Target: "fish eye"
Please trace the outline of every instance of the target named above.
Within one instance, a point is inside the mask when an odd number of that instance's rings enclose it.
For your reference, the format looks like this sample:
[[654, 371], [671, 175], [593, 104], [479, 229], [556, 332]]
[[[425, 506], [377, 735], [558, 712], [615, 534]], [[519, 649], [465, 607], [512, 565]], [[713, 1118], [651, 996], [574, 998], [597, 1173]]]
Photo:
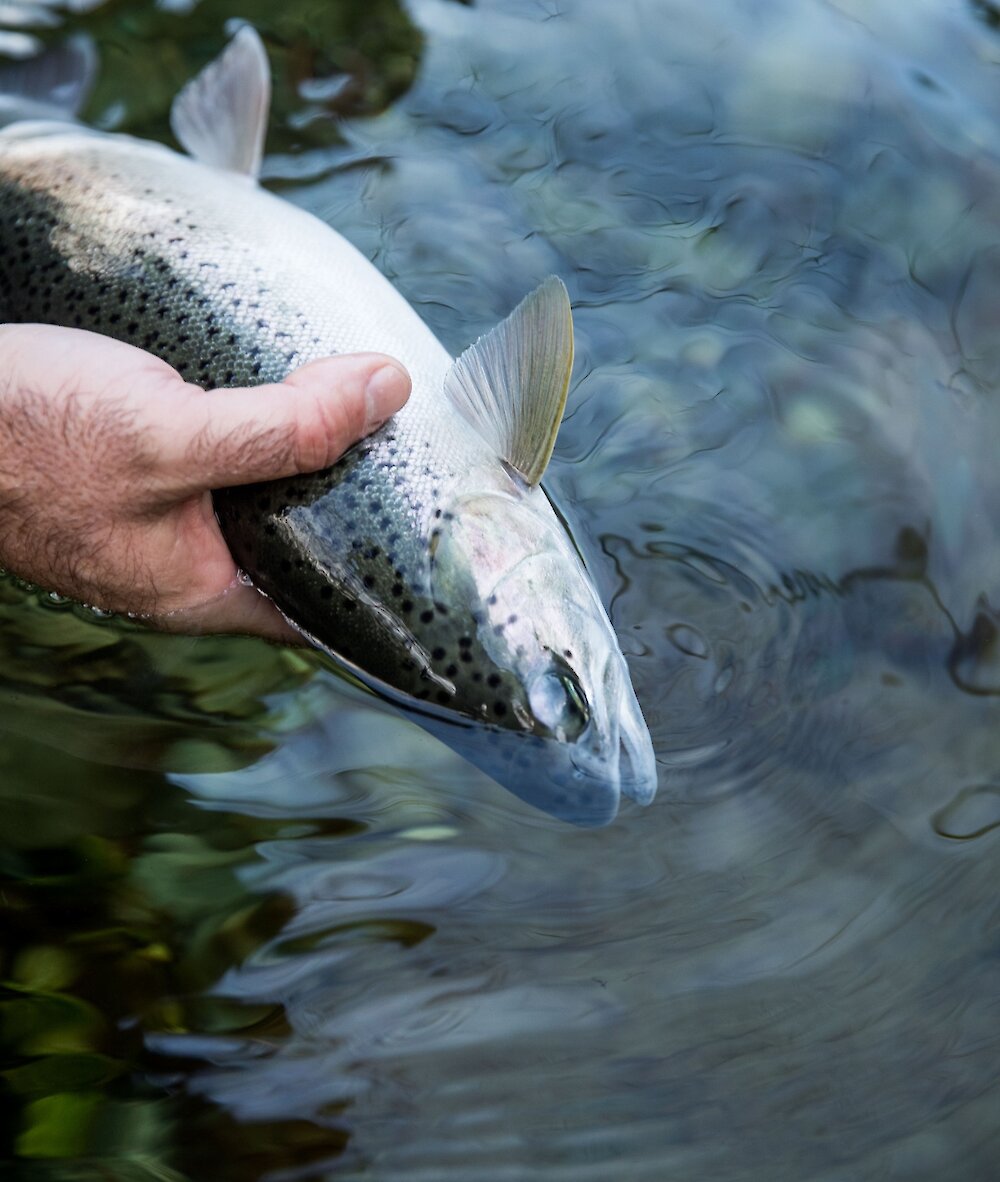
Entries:
[[542, 725], [565, 741], [573, 741], [583, 733], [590, 719], [590, 707], [579, 680], [569, 667], [551, 669], [534, 680], [529, 691], [529, 701], [533, 715]]

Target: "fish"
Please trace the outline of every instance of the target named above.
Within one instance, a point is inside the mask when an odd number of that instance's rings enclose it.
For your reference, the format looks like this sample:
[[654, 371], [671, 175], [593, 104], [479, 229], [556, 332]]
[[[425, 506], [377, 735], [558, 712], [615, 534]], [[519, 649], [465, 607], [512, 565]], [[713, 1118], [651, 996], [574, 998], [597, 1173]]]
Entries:
[[501, 322], [455, 360], [379, 270], [334, 229], [258, 184], [270, 99], [270, 66], [259, 34], [244, 24], [217, 58], [178, 93], [170, 122], [184, 153], [151, 141], [94, 130], [76, 120], [96, 64], [87, 42], [66, 42], [35, 63], [20, 63], [0, 81], [0, 318], [86, 328], [143, 348], [207, 389], [278, 382], [304, 363], [333, 353], [380, 352], [400, 359], [412, 377], [412, 395], [403, 409], [323, 472], [214, 493], [220, 527], [238, 565], [289, 621], [348, 674], [396, 704], [478, 767], [534, 805], [579, 824], [605, 824], [616, 815], [622, 793], [645, 805], [653, 798], [658, 781], [652, 743], [617, 637], [573, 539], [541, 484], [568, 397], [573, 360], [572, 312], [566, 288], [558, 277], [548, 277]]

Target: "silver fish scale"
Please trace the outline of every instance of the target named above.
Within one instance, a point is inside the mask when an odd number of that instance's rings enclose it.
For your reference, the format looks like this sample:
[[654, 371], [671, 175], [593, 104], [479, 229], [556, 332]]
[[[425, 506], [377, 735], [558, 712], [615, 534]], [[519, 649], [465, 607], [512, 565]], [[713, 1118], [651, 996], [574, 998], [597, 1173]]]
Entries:
[[336, 353], [378, 351], [398, 357], [414, 379], [410, 402], [388, 425], [332, 468], [314, 475], [216, 493], [216, 504], [228, 542], [238, 562], [289, 617], [327, 648], [373, 677], [416, 697], [520, 730], [530, 714], [521, 684], [488, 656], [479, 637], [488, 613], [478, 604], [459, 611], [431, 593], [434, 543], [451, 518], [447, 507], [463, 487], [503, 489], [510, 479], [485, 444], [455, 412], [443, 413], [443, 381], [452, 360], [404, 299], [352, 246], [308, 215], [232, 174], [215, 172], [153, 144], [53, 125], [21, 124], [0, 135], [0, 315], [9, 320], [35, 320], [88, 328], [153, 351], [191, 380], [210, 388], [279, 380], [308, 360]]

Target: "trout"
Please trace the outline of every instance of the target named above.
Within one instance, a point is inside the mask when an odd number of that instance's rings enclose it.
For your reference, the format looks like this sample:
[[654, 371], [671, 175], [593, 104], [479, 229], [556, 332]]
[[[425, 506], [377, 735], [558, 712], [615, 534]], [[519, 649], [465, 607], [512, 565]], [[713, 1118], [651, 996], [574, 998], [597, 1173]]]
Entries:
[[381, 352], [398, 358], [412, 374], [412, 398], [396, 416], [323, 472], [215, 493], [216, 512], [235, 561], [294, 625], [356, 678], [409, 710], [420, 722], [521, 797], [579, 823], [604, 823], [615, 815], [622, 792], [646, 804], [657, 787], [652, 745], [614, 630], [570, 536], [540, 485], [563, 413], [572, 367], [572, 318], [565, 286], [553, 276], [525, 298], [507, 319], [454, 360], [387, 279], [334, 229], [256, 184], [269, 108], [270, 74], [264, 46], [252, 28], [243, 26], [221, 55], [176, 96], [170, 122], [187, 155], [150, 141], [94, 131], [75, 121], [94, 67], [86, 42], [71, 42], [7, 74], [0, 135], [0, 319], [83, 327], [149, 350], [206, 389], [278, 381], [312, 359], [343, 352]]

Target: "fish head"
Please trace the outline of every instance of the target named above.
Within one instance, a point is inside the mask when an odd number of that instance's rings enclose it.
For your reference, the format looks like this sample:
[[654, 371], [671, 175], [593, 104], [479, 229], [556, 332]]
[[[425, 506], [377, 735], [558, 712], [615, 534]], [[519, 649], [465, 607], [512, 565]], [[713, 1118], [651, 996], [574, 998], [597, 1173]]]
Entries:
[[541, 489], [512, 486], [460, 496], [454, 503], [436, 547], [432, 575], [436, 597], [465, 604], [476, 626], [476, 651], [490, 671], [475, 684], [492, 688], [466, 702], [469, 714], [479, 713], [500, 734], [489, 762], [507, 757], [515, 783], [491, 766], [486, 769], [521, 795], [554, 813], [582, 823], [600, 824], [614, 818], [621, 793], [648, 804], [656, 789], [656, 772], [652, 744], [614, 630], [569, 536]]

